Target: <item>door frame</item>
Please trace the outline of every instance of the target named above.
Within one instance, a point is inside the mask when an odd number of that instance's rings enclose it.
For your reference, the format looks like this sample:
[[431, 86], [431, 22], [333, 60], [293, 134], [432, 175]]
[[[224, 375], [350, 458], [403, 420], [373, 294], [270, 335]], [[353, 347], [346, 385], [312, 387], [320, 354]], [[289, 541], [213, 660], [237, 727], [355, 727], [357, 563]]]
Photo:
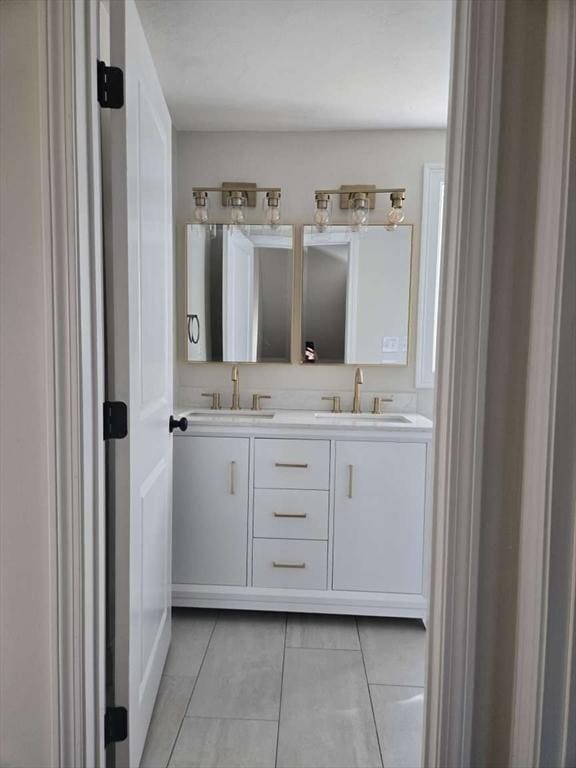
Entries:
[[[506, 5], [488, 0], [463, 0], [455, 4], [444, 255], [439, 326], [441, 333], [436, 400], [432, 590], [425, 760], [426, 766], [469, 766], [471, 755], [471, 725], [475, 702], [476, 604], [480, 558], [481, 481], [488, 459], [483, 453], [485, 382], [491, 289], [492, 235], [496, 212], [494, 193], [500, 129], [499, 119]], [[86, 0], [69, 3], [47, 3], [47, 86], [51, 185], [45, 197], [61, 204], [51, 209], [55, 320], [59, 335], [53, 358], [56, 380], [65, 385], [56, 389], [56, 444], [59, 497], [55, 540], [49, 543], [58, 569], [59, 722], [55, 725], [61, 745], [60, 765], [103, 765], [104, 657], [104, 570], [103, 566], [104, 468], [101, 404], [104, 398], [101, 206], [95, 68], [98, 25], [97, 4]], [[516, 721], [531, 709], [537, 732], [541, 722], [543, 663], [534, 674], [534, 660], [521, 652], [517, 657], [516, 680], [529, 679], [529, 686], [516, 690]], [[522, 591], [517, 634], [530, 633], [543, 617], [546, 566], [536, 574], [536, 601]], [[525, 569], [530, 551], [543, 558], [542, 535], [551, 521], [548, 507], [536, 526], [523, 525], [520, 561]], [[550, 467], [554, 458], [549, 419], [532, 423], [531, 445], [540, 440], [542, 449], [532, 460]], [[552, 71], [566, 71], [574, 57], [574, 20], [557, 46], [555, 61], [547, 62]], [[538, 747], [528, 728], [515, 728], [511, 747], [512, 755], [537, 757]], [[564, 109], [557, 118], [566, 138], [573, 120], [574, 91], [561, 94]], [[567, 238], [552, 254], [559, 268], [575, 239], [566, 221], [556, 223], [567, 228]], [[546, 161], [552, 168], [565, 161], [566, 143], [550, 148]], [[552, 302], [554, 329], [559, 330], [562, 300], [551, 292], [542, 297]], [[549, 21], [554, 24], [554, 13], [570, 15], [568, 0], [548, 4]], [[537, 345], [531, 351], [531, 371], [550, 356]], [[558, 193], [558, 177], [543, 175], [544, 191]], [[545, 80], [546, 93], [558, 93], [553, 77]], [[563, 370], [556, 370], [556, 388]], [[545, 649], [541, 638], [538, 659]]]
[[56, 504], [53, 536], [48, 545], [56, 568], [55, 603], [55, 645], [58, 663], [55, 675], [57, 714], [54, 724], [55, 766], [105, 766], [104, 738], [105, 686], [105, 498], [103, 421], [104, 381], [104, 335], [100, 153], [96, 74], [98, 15], [96, 2], [77, 0], [72, 3], [45, 3], [39, 44], [45, 61], [43, 105], [45, 116], [44, 133], [47, 175], [43, 196], [46, 204], [46, 234], [53, 310], [52, 345], [52, 365], [54, 380], [53, 406]]
[[[576, 525], [574, 521], [574, 465], [566, 467], [565, 455], [575, 456], [576, 412], [573, 393], [576, 356], [574, 345], [574, 288], [563, 286], [563, 277], [576, 274], [576, 228], [567, 215], [569, 201], [575, 199], [576, 111], [576, 6], [568, 0], [534, 4], [495, 3], [490, 0], [461, 0], [455, 7], [439, 328], [438, 376], [435, 397], [435, 443], [432, 587], [426, 722], [425, 765], [458, 768], [480, 763], [523, 766], [562, 763], [546, 761], [540, 738], [546, 723], [544, 708], [548, 631], [556, 631], [556, 651], [564, 655], [566, 679], [555, 703], [557, 758], [574, 761], [576, 734], [569, 715], [576, 711], [576, 670], [569, 665], [576, 641]], [[515, 511], [518, 517], [517, 552], [510, 546], [510, 556], [517, 559], [516, 589], [511, 606], [514, 616], [512, 685], [493, 679], [491, 697], [478, 684], [491, 670], [489, 654], [479, 652], [481, 581], [492, 568], [492, 602], [498, 602], [497, 589], [509, 567], [485, 546], [486, 527], [505, 512], [503, 497], [494, 501], [482, 477], [493, 477], [501, 458], [485, 450], [492, 426], [486, 418], [488, 366], [506, 368], [507, 359], [514, 355], [514, 317], [505, 318], [509, 325], [491, 328], [491, 306], [514, 299], [515, 284], [494, 285], [493, 255], [501, 256], [520, 224], [533, 230], [533, 252], [526, 262], [530, 280], [529, 323], [523, 332], [529, 341], [519, 362], [525, 368], [527, 385], [522, 431], [514, 446], [522, 458], [522, 485]], [[497, 200], [499, 153], [515, 116], [510, 102], [503, 101], [503, 86], [513, 89], [507, 77], [506, 44], [518, 44], [518, 34], [532, 34], [536, 27], [545, 56], [542, 79], [540, 113], [533, 118], [541, 121], [540, 150], [535, 162], [536, 209], [531, 222], [520, 199], [507, 204]], [[552, 587], [567, 591], [563, 619], [554, 627], [547, 612]], [[562, 552], [562, 567], [554, 572], [550, 563], [553, 532], [567, 535], [573, 544]], [[506, 697], [511, 729], [505, 732], [490, 713], [497, 695]], [[491, 390], [492, 412], [511, 407], [507, 392]], [[514, 139], [527, 150], [531, 145], [516, 121]], [[555, 444], [555, 431], [562, 422], [565, 432]], [[559, 343], [572, 330], [572, 345]], [[559, 515], [559, 499], [570, 512]]]

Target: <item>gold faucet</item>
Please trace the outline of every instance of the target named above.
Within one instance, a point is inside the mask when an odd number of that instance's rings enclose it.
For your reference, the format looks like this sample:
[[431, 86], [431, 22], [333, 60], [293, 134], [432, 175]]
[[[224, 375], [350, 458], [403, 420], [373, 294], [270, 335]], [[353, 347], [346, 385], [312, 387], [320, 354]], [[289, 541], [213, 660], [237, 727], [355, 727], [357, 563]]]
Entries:
[[353, 400], [352, 413], [358, 414], [361, 413], [360, 385], [364, 383], [363, 374], [362, 368], [358, 367], [355, 372], [354, 389], [354, 396]]
[[240, 410], [240, 404], [239, 381], [239, 370], [237, 365], [233, 365], [231, 379], [233, 383], [233, 388], [232, 401], [231, 410]]

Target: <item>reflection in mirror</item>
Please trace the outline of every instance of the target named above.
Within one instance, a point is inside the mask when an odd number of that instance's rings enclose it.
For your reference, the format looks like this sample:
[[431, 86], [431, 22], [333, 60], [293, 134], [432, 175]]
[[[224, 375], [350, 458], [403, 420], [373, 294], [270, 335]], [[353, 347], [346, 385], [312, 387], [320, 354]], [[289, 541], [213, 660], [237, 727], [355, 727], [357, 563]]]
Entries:
[[412, 225], [405, 225], [389, 231], [385, 226], [373, 225], [356, 232], [345, 226], [328, 227], [324, 232], [319, 232], [313, 227], [305, 227], [303, 237], [303, 305], [302, 316], [303, 348], [313, 349], [315, 354], [307, 357], [322, 363], [379, 364], [406, 365], [408, 361], [408, 339], [410, 292]]
[[186, 226], [187, 292], [187, 316], [186, 321], [187, 361], [264, 362], [290, 362], [293, 243], [292, 226], [269, 227], [252, 225], [245, 228], [228, 225], [205, 225], [195, 224]]

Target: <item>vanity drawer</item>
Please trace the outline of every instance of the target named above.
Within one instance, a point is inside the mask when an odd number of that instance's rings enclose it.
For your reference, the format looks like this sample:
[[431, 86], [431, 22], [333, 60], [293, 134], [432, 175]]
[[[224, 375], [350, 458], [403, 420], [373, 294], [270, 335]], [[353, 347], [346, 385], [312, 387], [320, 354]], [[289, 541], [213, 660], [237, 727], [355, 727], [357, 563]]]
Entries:
[[253, 539], [253, 586], [258, 587], [326, 590], [327, 586], [327, 542], [322, 541], [269, 539]]
[[307, 490], [254, 489], [254, 536], [260, 538], [291, 539], [328, 539], [328, 517], [329, 495], [327, 491]]
[[327, 440], [263, 439], [255, 440], [255, 488], [310, 489], [329, 490], [329, 474], [330, 444]]

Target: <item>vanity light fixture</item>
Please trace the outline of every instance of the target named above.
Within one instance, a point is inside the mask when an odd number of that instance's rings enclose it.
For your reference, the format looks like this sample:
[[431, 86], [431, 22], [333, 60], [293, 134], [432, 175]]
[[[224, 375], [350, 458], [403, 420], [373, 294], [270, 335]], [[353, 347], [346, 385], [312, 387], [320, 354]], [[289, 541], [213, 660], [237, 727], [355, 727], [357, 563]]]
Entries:
[[394, 230], [404, 220], [403, 203], [405, 196], [405, 190], [398, 190], [391, 193], [390, 197], [391, 201], [391, 208], [387, 214], [388, 230]]
[[280, 202], [281, 194], [280, 190], [272, 190], [267, 192], [263, 201], [265, 223], [274, 229], [280, 225], [281, 219]]
[[209, 215], [208, 210], [209, 202], [207, 192], [199, 190], [193, 192], [194, 196], [195, 206], [193, 214], [194, 220], [197, 224], [207, 224]]
[[247, 202], [247, 195], [245, 191], [241, 190], [231, 190], [227, 196], [227, 205], [230, 210], [230, 216], [229, 218], [230, 224], [241, 226], [245, 224], [245, 219], [244, 208]]
[[364, 192], [355, 192], [350, 195], [348, 208], [349, 214], [348, 218], [352, 229], [356, 230], [367, 225], [369, 220], [370, 204], [368, 193]]
[[314, 216], [314, 223], [319, 231], [324, 231], [331, 221], [331, 195], [340, 195], [340, 208], [349, 210], [349, 220], [351, 228], [355, 230], [365, 227], [368, 223], [370, 210], [375, 208], [376, 195], [384, 193], [390, 195], [391, 207], [387, 215], [387, 229], [395, 229], [404, 219], [404, 214], [402, 210], [405, 194], [405, 188], [377, 188], [373, 185], [344, 185], [337, 189], [315, 190], [315, 200], [316, 208]]
[[237, 182], [225, 182], [219, 187], [194, 187], [192, 191], [195, 203], [194, 214], [194, 222], [204, 224], [208, 223], [208, 205], [209, 193], [216, 192], [220, 193], [222, 197], [222, 205], [230, 210], [229, 218], [230, 224], [241, 227], [245, 226], [245, 208], [256, 207], [257, 193], [265, 193], [264, 208], [265, 223], [272, 227], [277, 227], [280, 223], [280, 205], [281, 189], [274, 187], [258, 187], [255, 183]]
[[330, 225], [332, 205], [330, 193], [317, 191], [315, 194], [316, 210], [314, 216], [314, 223], [319, 232], [323, 232]]

